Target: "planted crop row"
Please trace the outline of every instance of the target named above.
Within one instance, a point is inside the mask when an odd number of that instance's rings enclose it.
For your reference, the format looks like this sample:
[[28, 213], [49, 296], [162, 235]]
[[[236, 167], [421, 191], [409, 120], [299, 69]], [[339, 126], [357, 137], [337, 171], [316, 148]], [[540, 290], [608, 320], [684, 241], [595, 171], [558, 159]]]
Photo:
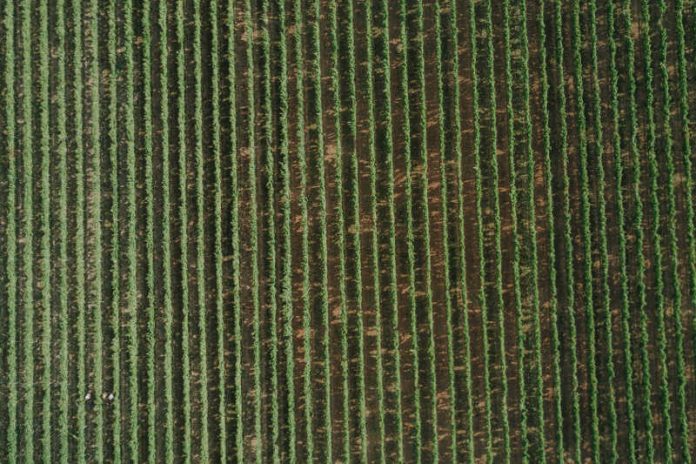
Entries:
[[268, 462], [561, 462], [690, 462], [695, 443], [689, 417], [695, 406], [688, 393], [695, 330], [696, 260], [693, 204], [692, 85], [689, 72], [691, 2], [488, 0], [386, 1], [252, 0], [154, 2], [75, 0], [40, 3], [4, 2], [0, 30], [3, 37], [0, 181], [0, 391], [0, 462], [236, 461]]

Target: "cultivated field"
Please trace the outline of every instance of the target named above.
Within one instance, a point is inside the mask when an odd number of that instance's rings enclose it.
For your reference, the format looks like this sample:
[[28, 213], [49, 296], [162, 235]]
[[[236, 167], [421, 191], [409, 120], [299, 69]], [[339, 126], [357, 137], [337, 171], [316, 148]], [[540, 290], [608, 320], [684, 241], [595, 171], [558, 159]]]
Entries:
[[696, 229], [694, 207], [696, 92], [696, 1], [687, 0], [0, 0], [0, 128], [0, 462], [593, 462], [689, 462], [696, 449]]

